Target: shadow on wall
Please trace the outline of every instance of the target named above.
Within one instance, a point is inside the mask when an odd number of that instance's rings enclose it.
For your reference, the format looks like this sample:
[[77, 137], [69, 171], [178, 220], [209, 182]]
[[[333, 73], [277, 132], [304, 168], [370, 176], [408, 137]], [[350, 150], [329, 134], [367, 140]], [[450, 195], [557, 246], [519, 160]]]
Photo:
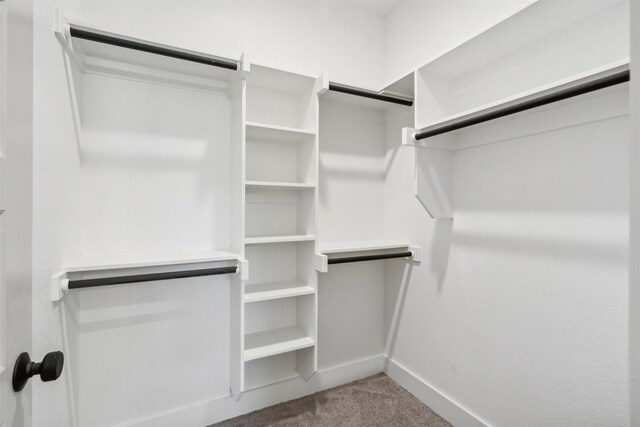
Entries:
[[453, 226], [453, 220], [447, 219], [436, 220], [433, 231], [432, 241], [429, 262], [429, 267], [435, 276], [437, 283], [438, 293], [441, 293], [444, 285], [448, 268], [450, 251], [452, 242]]
[[624, 268], [627, 264], [627, 246], [621, 242], [613, 240], [609, 241], [584, 238], [570, 238], [565, 236], [561, 239], [551, 236], [513, 235], [500, 235], [484, 233], [456, 232], [453, 242], [453, 246], [495, 252], [502, 252], [521, 255], [528, 257], [545, 258], [551, 260], [577, 260], [601, 264], [612, 265]]
[[16, 404], [15, 417], [12, 422], [12, 427], [23, 427], [25, 424], [24, 418], [24, 414], [26, 411], [23, 405], [22, 398], [23, 394], [21, 394], [16, 397]]
[[79, 349], [78, 336], [80, 327], [79, 314], [79, 295], [69, 294], [63, 299], [53, 303], [58, 311], [60, 334], [62, 338], [63, 352], [65, 356], [65, 366], [63, 370], [64, 381], [66, 385], [67, 412], [72, 423], [70, 427], [75, 427], [79, 426], [77, 401], [79, 400], [78, 390], [79, 378]]
[[231, 157], [231, 101], [228, 95], [212, 90], [190, 90], [183, 87], [147, 83], [131, 79], [83, 73], [73, 59], [62, 51], [74, 128], [77, 140], [75, 150], [70, 141], [60, 149], [71, 159], [65, 166], [73, 177], [69, 191], [74, 199], [67, 216], [76, 235], [71, 246], [84, 255], [139, 252], [168, 252], [228, 247], [230, 214], [229, 210]]
[[413, 270], [413, 264], [398, 260], [387, 260], [385, 267], [385, 294], [386, 301], [394, 300], [393, 309], [392, 313], [385, 313], [385, 328], [384, 347], [385, 353], [389, 358], [393, 357], [401, 318], [406, 300], [408, 288], [411, 278]]
[[452, 241], [453, 220], [438, 220], [435, 224], [432, 237], [432, 242], [429, 259], [424, 258], [420, 264], [398, 260], [385, 260], [385, 299], [394, 301], [392, 312], [385, 313], [385, 352], [388, 357], [393, 357], [401, 315], [403, 311], [414, 267], [428, 268], [431, 273], [435, 276], [438, 293], [442, 292], [445, 281], [449, 263], [449, 255]]

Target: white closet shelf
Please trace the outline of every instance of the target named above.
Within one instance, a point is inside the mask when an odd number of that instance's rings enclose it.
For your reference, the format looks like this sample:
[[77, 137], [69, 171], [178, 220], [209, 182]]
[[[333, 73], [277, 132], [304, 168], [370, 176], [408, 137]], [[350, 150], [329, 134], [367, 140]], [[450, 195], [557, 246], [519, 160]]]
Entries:
[[245, 343], [244, 358], [244, 362], [311, 347], [315, 345], [314, 341], [301, 327], [293, 326], [249, 334], [245, 335]]
[[256, 244], [281, 243], [311, 241], [315, 240], [315, 236], [311, 235], [304, 234], [302, 235], [277, 235], [255, 236], [250, 236], [245, 238], [245, 244], [249, 245]]
[[244, 300], [246, 303], [301, 296], [315, 293], [315, 289], [303, 282], [293, 280], [295, 281], [275, 282], [250, 284], [245, 286], [245, 291]]
[[246, 181], [245, 184], [247, 187], [270, 188], [285, 188], [298, 189], [309, 189], [316, 188], [316, 184], [312, 183], [297, 183], [285, 182], [255, 181]]
[[265, 140], [269, 141], [286, 142], [302, 142], [312, 140], [315, 136], [317, 132], [308, 129], [288, 127], [247, 121], [245, 124], [246, 126], [246, 135], [247, 139]]
[[240, 73], [236, 72], [244, 67], [241, 60], [227, 59], [210, 54], [162, 44], [152, 41], [139, 39], [126, 35], [114, 33], [74, 22], [69, 22], [60, 14], [57, 18], [55, 34], [67, 54], [73, 56], [81, 66], [83, 71], [101, 74], [111, 74], [136, 79], [166, 84], [184, 86], [205, 90], [225, 90], [228, 82], [239, 79]]
[[319, 243], [319, 252], [324, 254], [341, 253], [356, 252], [380, 250], [407, 248], [411, 245], [409, 243], [383, 240], [371, 240], [369, 241], [357, 241], [335, 242]]
[[390, 94], [394, 94], [405, 97], [410, 98], [415, 98], [415, 80], [414, 71], [411, 71], [400, 78], [392, 81], [381, 90], [384, 93]]
[[[329, 101], [335, 103], [349, 105], [366, 108], [385, 111], [391, 109], [395, 109], [402, 111], [412, 106], [410, 105], [402, 105], [398, 102], [409, 102], [413, 103], [413, 94], [405, 93], [401, 93], [397, 91], [387, 91], [383, 90], [379, 91], [368, 89], [361, 89], [345, 85], [335, 84], [338, 87], [342, 87], [355, 90], [357, 93], [346, 93], [340, 90], [332, 89], [334, 83], [331, 83], [328, 90], [321, 94], [322, 101]], [[375, 99], [368, 96], [382, 96], [384, 99]], [[357, 95], [358, 92], [365, 93], [363, 94]]]
[[62, 270], [66, 272], [84, 272], [99, 271], [119, 269], [127, 269], [160, 266], [165, 266], [212, 262], [237, 260], [241, 258], [239, 254], [223, 251], [212, 250], [210, 251], [201, 251], [170, 253], [146, 254], [134, 254], [99, 257], [82, 257], [64, 266]]
[[[479, 116], [536, 98], [572, 87], [587, 83], [629, 69], [629, 60], [626, 59], [618, 61], [563, 79], [526, 91], [480, 106], [436, 120], [421, 126], [419, 132], [429, 131], [435, 129], [457, 122], [473, 118]], [[596, 97], [600, 92], [595, 92]]]
[[[52, 279], [52, 301], [59, 301], [74, 285], [81, 287], [103, 286], [107, 284], [119, 284], [143, 281], [163, 280], [172, 278], [235, 273], [247, 270], [246, 261], [239, 254], [223, 251], [212, 251], [148, 254], [135, 254], [99, 257], [84, 257], [65, 265]], [[227, 265], [219, 266], [218, 262], [226, 262]], [[135, 280], [145, 276], [145, 280]], [[233, 261], [237, 265], [228, 265]], [[78, 282], [85, 282], [81, 286]], [[100, 284], [94, 283], [100, 280]]]

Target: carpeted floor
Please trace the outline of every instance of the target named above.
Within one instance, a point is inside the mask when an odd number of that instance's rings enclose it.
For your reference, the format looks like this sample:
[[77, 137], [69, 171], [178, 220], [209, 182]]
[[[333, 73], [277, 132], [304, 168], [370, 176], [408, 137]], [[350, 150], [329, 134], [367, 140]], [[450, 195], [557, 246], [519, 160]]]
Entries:
[[371, 426], [388, 427], [451, 427], [451, 425], [386, 375], [382, 373], [377, 375], [298, 399], [276, 405], [215, 424], [216, 427], [265, 427], [269, 426], [286, 427], [300, 426], [327, 427], [367, 427]]

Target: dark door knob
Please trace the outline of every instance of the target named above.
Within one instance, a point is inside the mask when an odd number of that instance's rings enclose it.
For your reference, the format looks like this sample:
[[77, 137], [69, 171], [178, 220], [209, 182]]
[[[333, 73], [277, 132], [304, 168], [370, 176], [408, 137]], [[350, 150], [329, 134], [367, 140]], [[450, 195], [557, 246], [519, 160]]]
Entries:
[[12, 382], [13, 388], [15, 392], [21, 391], [25, 386], [30, 378], [35, 375], [39, 375], [43, 382], [53, 381], [59, 378], [62, 372], [64, 363], [64, 356], [61, 351], [47, 353], [40, 363], [32, 361], [29, 354], [25, 352], [20, 354], [14, 367]]

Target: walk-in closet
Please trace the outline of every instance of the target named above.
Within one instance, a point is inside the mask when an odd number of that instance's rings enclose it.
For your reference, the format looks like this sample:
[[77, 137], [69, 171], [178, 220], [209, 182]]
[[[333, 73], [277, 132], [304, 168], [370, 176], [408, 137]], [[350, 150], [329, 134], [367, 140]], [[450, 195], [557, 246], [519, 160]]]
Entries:
[[259, 1], [3, 0], [0, 9], [0, 426], [23, 427], [259, 427], [310, 426], [479, 427], [632, 427], [640, 426], [640, 195], [640, 93], [636, 69], [640, 56], [640, 4], [633, 0], [359, 0]]

